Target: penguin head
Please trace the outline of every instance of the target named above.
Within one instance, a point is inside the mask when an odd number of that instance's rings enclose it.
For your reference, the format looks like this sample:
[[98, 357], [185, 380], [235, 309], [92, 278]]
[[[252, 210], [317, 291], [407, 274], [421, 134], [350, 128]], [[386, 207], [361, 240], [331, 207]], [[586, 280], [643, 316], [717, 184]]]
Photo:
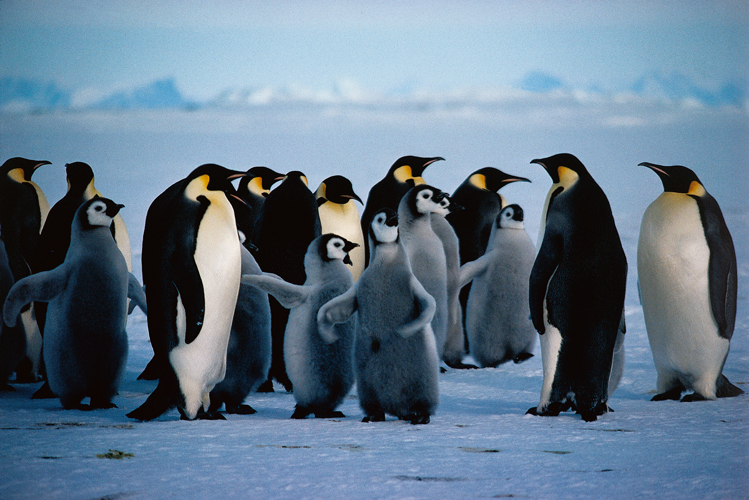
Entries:
[[441, 157], [431, 157], [427, 158], [414, 156], [405, 156], [398, 159], [390, 168], [388, 174], [401, 183], [407, 184], [411, 187], [426, 183], [422, 177], [423, 173], [427, 166], [437, 161], [445, 160]]
[[410, 189], [408, 193], [404, 196], [404, 200], [408, 205], [410, 212], [417, 216], [422, 215], [429, 214], [439, 209], [440, 202], [447, 195], [439, 189], [426, 184], [422, 184]]
[[496, 192], [508, 184], [515, 182], [531, 182], [529, 179], [517, 176], [513, 176], [505, 173], [493, 167], [486, 167], [476, 171], [469, 176], [468, 181], [469, 184], [481, 190]]
[[97, 196], [83, 203], [78, 209], [76, 213], [76, 217], [82, 230], [104, 227], [108, 228], [111, 226], [113, 219], [124, 206], [116, 203], [110, 199]]
[[246, 192], [258, 197], [266, 197], [270, 191], [273, 184], [283, 179], [284, 175], [264, 166], [257, 166], [249, 169], [246, 176], [240, 180], [238, 191], [240, 195], [244, 197]]
[[456, 203], [445, 193], [444, 196], [437, 206], [433, 212], [443, 216], [446, 216], [451, 213], [459, 211], [464, 209], [464, 207]]
[[33, 160], [19, 157], [15, 157], [7, 160], [0, 168], [0, 173], [9, 177], [16, 182], [23, 182], [30, 181], [33, 174], [38, 168], [44, 165], [51, 164], [51, 162], [44, 160]]
[[512, 204], [503, 208], [497, 216], [495, 222], [496, 227], [499, 229], [524, 229], [524, 214], [522, 208], [516, 204]]
[[92, 168], [87, 164], [83, 162], [74, 162], [66, 164], [66, 174], [68, 187], [68, 191], [78, 194], [86, 192], [88, 190], [92, 191], [91, 197], [93, 197], [93, 192], [95, 192], [94, 181], [94, 174]]
[[324, 262], [328, 262], [336, 260], [342, 261], [344, 264], [353, 265], [349, 255], [350, 251], [359, 246], [357, 243], [354, 243], [338, 235], [329, 233], [321, 236], [318, 240], [318, 251], [320, 256]]
[[[228, 198], [233, 197], [244, 202], [239, 196], [232, 184], [231, 181], [235, 179], [244, 177], [248, 174], [244, 172], [231, 170], [219, 165], [213, 164], [205, 164], [198, 167], [189, 174], [185, 180], [189, 190], [223, 191]], [[198, 198], [194, 193], [187, 196]]]
[[573, 154], [563, 153], [542, 159], [533, 159], [531, 163], [539, 164], [545, 169], [550, 176], [554, 184], [558, 184], [567, 189], [574, 185], [580, 177], [587, 177], [590, 175], [584, 165]]
[[369, 238], [375, 245], [381, 243], [395, 243], [398, 239], [398, 216], [396, 212], [389, 208], [382, 208], [374, 214], [369, 230]]
[[702, 197], [706, 192], [704, 186], [694, 172], [690, 169], [686, 167], [678, 165], [670, 166], [662, 166], [646, 162], [642, 162], [637, 166], [644, 166], [649, 168], [655, 172], [662, 181], [664, 192], [683, 194], [689, 195], [695, 197]]
[[324, 180], [316, 190], [315, 195], [319, 206], [328, 201], [333, 203], [342, 205], [347, 203], [351, 200], [355, 200], [362, 204], [361, 199], [356, 194], [350, 181], [345, 177], [338, 175], [334, 175]]

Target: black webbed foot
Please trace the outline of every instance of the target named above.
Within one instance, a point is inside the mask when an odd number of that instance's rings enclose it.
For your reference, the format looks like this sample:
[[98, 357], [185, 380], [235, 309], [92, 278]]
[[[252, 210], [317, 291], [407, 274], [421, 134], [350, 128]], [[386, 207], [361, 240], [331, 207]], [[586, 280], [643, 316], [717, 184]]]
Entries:
[[379, 412], [374, 414], [365, 416], [362, 421], [363, 422], [381, 422], [386, 420], [385, 417], [385, 413], [383, 412]]
[[682, 392], [686, 389], [681, 385], [679, 385], [662, 393], [655, 395], [650, 401], [656, 401], [673, 400], [678, 401], [681, 397]]

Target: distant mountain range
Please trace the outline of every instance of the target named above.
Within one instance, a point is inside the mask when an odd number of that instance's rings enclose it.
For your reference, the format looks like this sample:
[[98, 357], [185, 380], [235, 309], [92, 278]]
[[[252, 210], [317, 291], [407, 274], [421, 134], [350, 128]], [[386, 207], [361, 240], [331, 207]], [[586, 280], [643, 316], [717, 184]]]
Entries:
[[594, 88], [576, 89], [553, 75], [541, 72], [531, 72], [513, 88], [461, 90], [447, 92], [407, 91], [400, 90], [389, 93], [372, 92], [351, 81], [340, 81], [329, 89], [311, 89], [293, 86], [279, 88], [263, 87], [225, 90], [211, 99], [201, 102], [187, 97], [180, 91], [174, 78], [159, 79], [149, 84], [100, 95], [84, 89], [68, 89], [50, 81], [38, 81], [20, 78], [0, 77], [0, 112], [41, 112], [59, 110], [199, 109], [209, 107], [248, 107], [295, 103], [319, 105], [341, 104], [345, 105], [390, 106], [442, 104], [487, 104], [540, 95], [580, 95], [604, 97], [627, 96], [681, 104], [690, 104], [707, 107], [723, 106], [749, 108], [749, 89], [747, 84], [727, 82], [711, 88], [697, 83], [690, 78], [677, 73], [667, 75], [656, 73], [644, 75], [627, 88], [613, 93]]

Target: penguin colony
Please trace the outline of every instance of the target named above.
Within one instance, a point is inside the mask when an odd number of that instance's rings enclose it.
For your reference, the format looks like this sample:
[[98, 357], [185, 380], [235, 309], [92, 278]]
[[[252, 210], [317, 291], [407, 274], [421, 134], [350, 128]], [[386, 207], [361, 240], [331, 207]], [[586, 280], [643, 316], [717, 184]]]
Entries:
[[[545, 169], [552, 182], [543, 209], [537, 247], [525, 232], [522, 206], [508, 203], [497, 191], [510, 183], [530, 180], [487, 167], [472, 172], [451, 195], [423, 180], [426, 167], [444, 158], [405, 156], [396, 160], [363, 203], [349, 180], [339, 174], [325, 179], [313, 193], [303, 172], [280, 173], [264, 166], [237, 172], [212, 163], [200, 166], [162, 192], [150, 205], [145, 223], [142, 253], [143, 288], [132, 273], [130, 240], [117, 203], [95, 190], [93, 168], [81, 162], [67, 164], [68, 193], [50, 209], [44, 194], [30, 177], [47, 162], [11, 157], [0, 168], [0, 301], [4, 321], [0, 325], [0, 389], [13, 390], [9, 383], [47, 381], [46, 397], [57, 397], [65, 409], [113, 408], [127, 357], [126, 317], [137, 304], [146, 314], [154, 357], [141, 377], [159, 382], [143, 404], [126, 415], [137, 420], [154, 420], [175, 407], [183, 419], [223, 419], [223, 413], [256, 413], [244, 400], [255, 391], [274, 391], [274, 381], [293, 393], [297, 403], [292, 418], [344, 418], [337, 408], [355, 386], [365, 422], [384, 421], [387, 414], [414, 424], [427, 424], [438, 407], [440, 362], [451, 368], [477, 368], [462, 361], [467, 353], [483, 368], [530, 359], [537, 338], [541, 346], [543, 377], [539, 403], [527, 413], [550, 417], [571, 409], [590, 422], [609, 411], [608, 401], [624, 371], [624, 297], [628, 266], [607, 197], [583, 163], [570, 153], [530, 161]], [[658, 176], [665, 190], [644, 212], [637, 250], [638, 288], [657, 375], [655, 400], [698, 401], [743, 394], [722, 373], [736, 322], [737, 266], [733, 241], [717, 202], [690, 168], [640, 163]], [[354, 202], [365, 205], [362, 216]]]

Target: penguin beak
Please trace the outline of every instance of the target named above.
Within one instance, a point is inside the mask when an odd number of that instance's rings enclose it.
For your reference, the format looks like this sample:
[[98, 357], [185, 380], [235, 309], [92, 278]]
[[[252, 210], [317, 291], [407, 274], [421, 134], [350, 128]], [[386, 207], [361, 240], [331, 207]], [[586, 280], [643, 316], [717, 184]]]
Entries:
[[[526, 178], [520, 177], [511, 177], [513, 178], [508, 178], [503, 180], [502, 183], [505, 184], [509, 184], [515, 182], [526, 182], [531, 183], [532, 181]], [[535, 162], [530, 162], [533, 163]]]
[[647, 162], [642, 162], [637, 165], [639, 166], [643, 166], [651, 169], [652, 170], [657, 174], [662, 177], [664, 176], [666, 177], [670, 177], [670, 175], [665, 170], [654, 164]]
[[556, 184], [560, 182], [558, 171], [556, 169], [552, 169], [548, 166], [540, 159], [535, 159], [530, 162], [532, 164], [537, 164], [543, 167], [551, 178], [554, 184]]
[[346, 241], [345, 245], [344, 246], [344, 250], [347, 254], [355, 248], [359, 246], [359, 244], [354, 242]]
[[423, 165], [412, 168], [412, 175], [415, 177], [421, 177], [425, 169], [430, 165], [435, 162], [440, 161], [444, 161], [444, 158], [440, 157], [435, 157], [431, 158], [427, 158]]
[[387, 218], [385, 222], [386, 226], [390, 227], [394, 227], [398, 225], [398, 217], [397, 213], [396, 213]]
[[435, 203], [439, 203], [447, 196], [445, 192], [439, 191], [433, 196], [433, 200]]
[[112, 218], [116, 216], [119, 212], [121, 209], [125, 207], [125, 205], [121, 204], [116, 204], [112, 205], [108, 205], [108, 207], [106, 211], [106, 215]]
[[350, 194], [352, 195], [342, 195], [343, 198], [352, 199], [357, 201], [361, 204], [363, 204], [362, 200], [354, 193]]

